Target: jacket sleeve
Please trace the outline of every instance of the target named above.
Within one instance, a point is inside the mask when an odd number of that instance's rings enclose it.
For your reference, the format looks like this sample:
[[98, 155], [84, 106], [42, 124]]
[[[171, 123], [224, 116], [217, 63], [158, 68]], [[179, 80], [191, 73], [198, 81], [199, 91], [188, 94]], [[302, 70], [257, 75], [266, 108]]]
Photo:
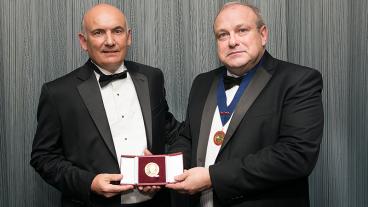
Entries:
[[90, 191], [90, 186], [95, 175], [95, 174], [82, 169], [72, 163], [65, 158], [63, 150], [62, 135], [62, 126], [55, 102], [46, 83], [42, 88], [41, 94], [38, 107], [37, 118], [38, 123], [32, 147], [31, 158], [30, 163], [45, 181], [59, 190], [64, 194], [79, 198], [87, 202], [89, 201]]
[[[239, 198], [245, 198], [250, 194], [264, 190], [270, 189], [280, 184], [280, 182], [285, 182], [305, 177], [309, 175], [314, 167], [318, 157], [319, 148], [323, 132], [323, 109], [321, 96], [322, 86], [322, 78], [320, 72], [313, 70], [307, 70], [288, 92], [283, 101], [277, 141], [273, 144], [267, 146], [252, 154], [236, 159], [231, 159], [213, 164], [209, 169], [214, 192], [221, 201], [225, 203], [229, 203], [233, 200]], [[259, 137], [259, 139], [264, 139], [264, 137]], [[224, 177], [224, 172], [227, 172]]]
[[183, 153], [184, 165], [184, 169], [189, 169], [191, 165], [191, 143], [190, 128], [189, 121], [185, 121], [182, 126], [179, 133], [175, 136], [171, 138], [170, 142], [168, 144], [168, 152], [171, 153], [179, 152]]
[[198, 80], [200, 76], [198, 76], [194, 79], [189, 96], [187, 109], [185, 121], [183, 122], [177, 135], [172, 137], [172, 138], [168, 144], [169, 144], [168, 150], [170, 153], [181, 152], [183, 153], [184, 165], [184, 169], [188, 169], [193, 166], [192, 159], [193, 155], [191, 154], [193, 153], [192, 146], [192, 129], [190, 123], [190, 113], [188, 112], [192, 110], [188, 107], [191, 107], [191, 102], [193, 98], [194, 91], [195, 91], [197, 86]]
[[164, 120], [165, 124], [164, 125], [165, 143], [169, 144], [173, 142], [173, 141], [179, 134], [183, 127], [183, 123], [179, 122], [173, 115], [169, 110], [169, 108], [166, 99], [166, 91], [164, 85], [165, 85], [164, 81], [164, 77], [162, 72], [160, 69], [160, 87], [162, 87], [163, 100], [164, 104], [165, 117]]

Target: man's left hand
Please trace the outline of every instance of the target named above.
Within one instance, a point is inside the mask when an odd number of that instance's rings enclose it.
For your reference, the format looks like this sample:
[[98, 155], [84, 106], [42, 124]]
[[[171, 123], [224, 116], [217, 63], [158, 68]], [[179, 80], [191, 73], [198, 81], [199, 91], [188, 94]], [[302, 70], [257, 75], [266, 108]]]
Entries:
[[194, 194], [205, 190], [210, 188], [212, 185], [210, 178], [209, 171], [208, 169], [201, 167], [197, 167], [187, 170], [185, 170], [183, 174], [176, 176], [175, 179], [178, 183], [171, 184], [167, 184], [166, 187], [171, 189], [176, 190], [181, 193], [185, 193], [193, 195]]

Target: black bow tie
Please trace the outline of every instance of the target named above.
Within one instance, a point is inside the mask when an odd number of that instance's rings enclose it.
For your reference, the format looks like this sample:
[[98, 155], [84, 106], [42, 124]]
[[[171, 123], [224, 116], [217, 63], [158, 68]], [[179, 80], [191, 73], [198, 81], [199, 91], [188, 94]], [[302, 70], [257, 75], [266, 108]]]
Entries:
[[127, 77], [127, 70], [124, 71], [120, 73], [110, 75], [106, 75], [102, 73], [99, 69], [95, 68], [94, 68], [96, 72], [100, 75], [99, 80], [100, 87], [102, 88], [111, 82], [118, 79], [123, 79]]
[[239, 86], [243, 78], [243, 76], [235, 78], [236, 77], [233, 77], [225, 75], [224, 78], [224, 86], [225, 90], [226, 90], [230, 89], [236, 85], [238, 85]]

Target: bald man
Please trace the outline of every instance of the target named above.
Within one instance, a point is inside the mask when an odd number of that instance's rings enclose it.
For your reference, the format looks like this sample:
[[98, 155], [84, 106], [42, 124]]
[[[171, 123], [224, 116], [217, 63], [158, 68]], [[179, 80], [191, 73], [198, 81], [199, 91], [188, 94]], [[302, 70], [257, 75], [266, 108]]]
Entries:
[[131, 31], [128, 26], [125, 16], [119, 9], [107, 4], [98, 4], [85, 13], [82, 22], [82, 30], [79, 36], [80, 45], [88, 54], [90, 58], [85, 64], [65, 76], [44, 84], [42, 88], [37, 114], [38, 124], [33, 143], [30, 163], [46, 182], [62, 192], [62, 206], [68, 207], [77, 206], [119, 206], [123, 207], [154, 206], [168, 206], [169, 200], [166, 191], [157, 186], [135, 187], [131, 185], [118, 185], [121, 179], [119, 161], [121, 155], [136, 155], [163, 154], [166, 142], [175, 135], [180, 125], [168, 111], [168, 107], [165, 97], [164, 80], [162, 72], [156, 68], [125, 60], [128, 49], [132, 42]]
[[178, 183], [165, 186], [184, 193], [193, 194], [190, 206], [213, 207], [305, 207], [309, 207], [308, 177], [316, 163], [323, 131], [323, 111], [321, 95], [322, 87], [322, 78], [320, 73], [313, 69], [279, 60], [272, 57], [265, 49], [268, 37], [268, 30], [257, 8], [249, 4], [231, 2], [224, 5], [215, 19], [214, 26], [218, 57], [224, 66], [197, 76], [193, 82], [190, 94], [184, 130], [170, 148], [174, 151], [182, 151], [187, 159], [187, 167], [191, 168], [176, 178]]

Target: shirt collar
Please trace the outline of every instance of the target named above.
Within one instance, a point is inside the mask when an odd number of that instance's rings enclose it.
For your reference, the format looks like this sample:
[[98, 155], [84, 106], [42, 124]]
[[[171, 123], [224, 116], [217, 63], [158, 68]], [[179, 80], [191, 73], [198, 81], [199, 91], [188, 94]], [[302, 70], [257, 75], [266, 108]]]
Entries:
[[127, 69], [124, 64], [124, 62], [120, 65], [118, 69], [113, 73], [109, 72], [109, 71], [102, 68], [95, 63], [91, 60], [92, 63], [96, 65], [99, 70], [104, 74], [106, 75], [110, 75], [123, 72], [126, 70], [127, 70]]
[[[227, 71], [227, 76], [236, 78], [241, 77], [232, 73], [228, 70]], [[243, 74], [245, 75], [248, 73]]]

